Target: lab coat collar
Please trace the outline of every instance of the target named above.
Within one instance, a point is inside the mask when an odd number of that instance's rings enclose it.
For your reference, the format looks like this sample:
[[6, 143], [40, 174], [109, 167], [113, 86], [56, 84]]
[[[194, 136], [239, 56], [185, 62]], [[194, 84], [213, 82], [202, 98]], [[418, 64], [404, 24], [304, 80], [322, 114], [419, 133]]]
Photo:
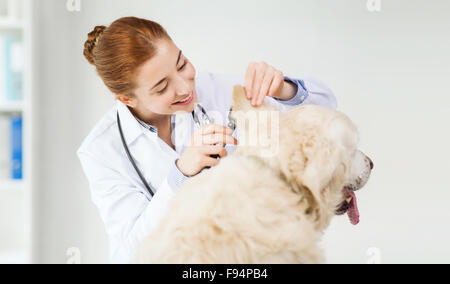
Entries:
[[[140, 135], [144, 135], [145, 131], [146, 131], [145, 127], [140, 124], [136, 119], [127, 106], [118, 100], [117, 99], [116, 103], [120, 118], [124, 135], [126, 142], [129, 147]], [[157, 138], [157, 133], [152, 133], [154, 132], [147, 131], [148, 136], [154, 141], [156, 141], [158, 137]]]

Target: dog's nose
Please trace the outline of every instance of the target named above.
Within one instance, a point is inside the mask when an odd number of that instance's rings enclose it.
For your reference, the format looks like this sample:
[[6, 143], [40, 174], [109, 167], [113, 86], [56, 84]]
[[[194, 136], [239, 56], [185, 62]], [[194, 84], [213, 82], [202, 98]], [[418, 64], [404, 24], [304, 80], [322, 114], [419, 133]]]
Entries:
[[370, 169], [373, 170], [374, 166], [373, 161], [369, 158], [368, 158], [370, 165]]

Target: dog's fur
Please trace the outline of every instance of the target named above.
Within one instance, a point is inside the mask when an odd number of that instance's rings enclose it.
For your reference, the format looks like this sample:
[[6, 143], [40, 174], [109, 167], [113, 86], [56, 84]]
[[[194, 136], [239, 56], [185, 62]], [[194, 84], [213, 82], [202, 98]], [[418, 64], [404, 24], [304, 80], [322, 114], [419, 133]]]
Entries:
[[[360, 153], [357, 149], [358, 137], [357, 129], [349, 119], [342, 113], [319, 106], [306, 105], [279, 115], [279, 153], [270, 157], [262, 157], [260, 147], [240, 145], [234, 154], [221, 160], [219, 165], [186, 181], [172, 201], [161, 224], [140, 246], [134, 259], [133, 263], [212, 263], [216, 264], [225, 263], [247, 264], [254, 263], [324, 263], [324, 257], [318, 243], [323, 231], [328, 225], [338, 206], [345, 199], [342, 188], [351, 182], [352, 163]], [[277, 109], [266, 102], [263, 106], [256, 108], [252, 107], [241, 86], [236, 86], [233, 95], [233, 116], [239, 125], [244, 125], [242, 112], [255, 111], [273, 111]], [[241, 137], [249, 129], [244, 126], [238, 129]], [[267, 123], [258, 122], [258, 132], [263, 129]]]

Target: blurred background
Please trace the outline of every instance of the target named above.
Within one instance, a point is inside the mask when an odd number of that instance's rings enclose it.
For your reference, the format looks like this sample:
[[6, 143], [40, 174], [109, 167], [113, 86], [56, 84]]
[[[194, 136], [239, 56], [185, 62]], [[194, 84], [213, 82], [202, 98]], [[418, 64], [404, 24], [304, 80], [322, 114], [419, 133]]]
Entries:
[[114, 99], [82, 54], [87, 34], [97, 25], [108, 25], [121, 16], [137, 16], [156, 21], [164, 26], [178, 46], [197, 68], [217, 73], [243, 76], [250, 61], [264, 61], [292, 77], [313, 76], [324, 82], [334, 91], [339, 103], [338, 109], [346, 113], [357, 125], [361, 134], [361, 149], [374, 160], [375, 168], [369, 184], [358, 194], [361, 217], [361, 224], [353, 228], [345, 217], [336, 217], [326, 232], [322, 244], [329, 263], [450, 263], [450, 194], [447, 175], [450, 168], [450, 134], [448, 126], [450, 119], [450, 38], [449, 0], [285, 0], [277, 1], [255, 0], [238, 1], [198, 0], [0, 0], [0, 263], [108, 263], [108, 245], [104, 227], [91, 200], [88, 184], [75, 152], [89, 132], [105, 112], [113, 106]]

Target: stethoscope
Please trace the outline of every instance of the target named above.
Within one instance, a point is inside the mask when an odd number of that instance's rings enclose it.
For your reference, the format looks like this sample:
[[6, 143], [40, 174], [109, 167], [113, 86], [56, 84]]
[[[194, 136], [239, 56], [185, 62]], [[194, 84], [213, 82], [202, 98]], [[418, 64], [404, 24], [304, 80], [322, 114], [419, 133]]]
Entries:
[[[121, 138], [122, 143], [128, 158], [142, 182], [151, 196], [152, 198], [156, 191], [145, 179], [142, 173], [137, 166], [133, 157], [130, 152], [125, 139], [123, 132], [119, 115], [119, 111], [117, 111], [117, 117], [118, 127]], [[214, 122], [207, 114], [204, 108], [198, 103], [196, 108], [201, 111], [200, 116], [195, 110], [191, 113], [196, 127], [200, 128], [204, 126]], [[231, 115], [233, 109], [230, 109], [228, 120], [229, 120], [228, 127], [234, 131], [236, 129], [236, 125], [235, 121]], [[219, 158], [219, 155], [212, 155], [211, 158]]]

